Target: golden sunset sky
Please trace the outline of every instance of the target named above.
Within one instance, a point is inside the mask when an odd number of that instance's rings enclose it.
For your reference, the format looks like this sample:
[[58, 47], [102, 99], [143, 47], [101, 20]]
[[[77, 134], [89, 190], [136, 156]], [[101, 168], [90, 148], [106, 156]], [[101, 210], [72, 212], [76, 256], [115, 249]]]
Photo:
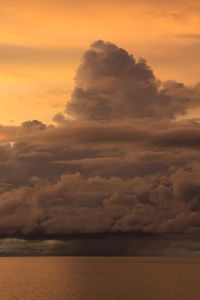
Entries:
[[98, 1], [84, 0], [86, 1], [48, 0], [38, 1], [9, 0], [0, 2], [0, 60], [1, 64], [0, 73], [1, 86], [0, 93], [0, 108], [1, 112], [0, 123], [7, 125], [14, 125], [30, 119], [38, 119], [46, 123], [51, 123], [52, 116], [63, 110], [73, 88], [73, 79], [83, 53], [95, 40], [101, 39], [112, 42], [125, 49], [136, 58], [143, 57], [153, 69], [157, 78], [161, 80], [174, 80], [191, 85], [199, 81], [200, 75], [199, 59], [200, 41], [200, 1], [186, 1], [182, 0], [166, 1], [158, 0], [144, 1], [126, 1], [122, 0]]

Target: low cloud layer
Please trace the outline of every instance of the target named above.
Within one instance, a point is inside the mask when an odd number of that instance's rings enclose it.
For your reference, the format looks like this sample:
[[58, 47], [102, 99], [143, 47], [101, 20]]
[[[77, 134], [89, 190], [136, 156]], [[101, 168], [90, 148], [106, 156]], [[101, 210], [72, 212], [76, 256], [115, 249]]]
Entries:
[[200, 205], [200, 201], [199, 197], [200, 187], [197, 179], [194, 178], [195, 172], [199, 174], [199, 169], [187, 170], [183, 169], [173, 170], [167, 175], [152, 175], [141, 178], [137, 177], [130, 179], [124, 179], [117, 177], [104, 178], [99, 176], [86, 178], [78, 173], [73, 174], [63, 175], [56, 181], [32, 177], [26, 185], [14, 188], [10, 191], [5, 191], [1, 193], [0, 200], [0, 209], [1, 213], [0, 228], [0, 234], [19, 234], [23, 235], [30, 234], [56, 235], [79, 234], [88, 234], [110, 232], [130, 232], [163, 233], [195, 233], [199, 231], [200, 223], [199, 217]]
[[200, 139], [200, 127], [199, 120], [191, 117], [191, 110], [200, 106], [200, 92], [199, 85], [189, 88], [173, 81], [162, 83], [157, 80], [151, 69], [143, 59], [137, 61], [124, 50], [110, 43], [96, 41], [86, 52], [76, 73], [74, 90], [64, 112], [59, 113], [53, 119], [55, 126], [47, 126], [38, 120], [26, 121], [19, 127], [0, 127], [1, 142], [0, 153], [0, 235], [4, 237], [16, 237], [31, 238], [40, 236], [44, 239], [99, 234], [172, 234], [198, 234], [200, 227], [200, 161], [199, 157]]

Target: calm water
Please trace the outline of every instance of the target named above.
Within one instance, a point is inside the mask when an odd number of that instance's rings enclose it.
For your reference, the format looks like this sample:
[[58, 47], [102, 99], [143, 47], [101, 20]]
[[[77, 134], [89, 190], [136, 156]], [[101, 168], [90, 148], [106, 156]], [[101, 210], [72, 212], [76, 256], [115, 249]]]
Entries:
[[123, 299], [122, 300], [134, 299], [138, 300], [143, 299], [166, 299], [170, 300], [177, 299], [200, 299], [200, 259], [186, 258], [138, 258], [116, 257], [112, 258], [106, 257], [51, 257], [39, 258], [35, 257], [33, 258], [0, 258], [0, 298], [4, 300], [9, 299], [31, 300], [46, 299], [66, 300], [70, 299], [99, 300]]

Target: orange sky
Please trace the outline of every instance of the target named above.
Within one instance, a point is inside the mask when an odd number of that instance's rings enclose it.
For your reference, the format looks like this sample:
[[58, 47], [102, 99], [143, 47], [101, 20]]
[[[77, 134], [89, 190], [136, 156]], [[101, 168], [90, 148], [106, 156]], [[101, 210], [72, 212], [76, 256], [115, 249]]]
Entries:
[[168, 1], [160, 0], [144, 1], [126, 1], [122, 0], [100, 1], [93, 1], [89, 0], [81, 1], [54, 0], [42, 1], [7, 0], [0, 3], [0, 60], [1, 64], [0, 75], [1, 84], [0, 95], [1, 124], [19, 124], [25, 120], [37, 118], [44, 122], [50, 123], [52, 118], [55, 113], [62, 111], [73, 87], [73, 78], [82, 54], [94, 40], [101, 39], [115, 43], [132, 53], [136, 58], [145, 57], [158, 78], [162, 80], [173, 79], [189, 84], [193, 84], [199, 81], [200, 75], [199, 59], [200, 41], [200, 1], [186, 1], [182, 0]]

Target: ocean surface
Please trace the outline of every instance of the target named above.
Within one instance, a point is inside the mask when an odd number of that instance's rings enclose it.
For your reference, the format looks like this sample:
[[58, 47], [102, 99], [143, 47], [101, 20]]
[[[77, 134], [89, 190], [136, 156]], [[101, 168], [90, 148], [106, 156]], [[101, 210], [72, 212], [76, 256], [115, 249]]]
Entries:
[[157, 299], [162, 300], [166, 299], [170, 300], [177, 299], [183, 300], [200, 299], [200, 259], [194, 258], [183, 258], [127, 257], [27, 257], [19, 258], [13, 257], [11, 258], [0, 258], [0, 299], [5, 300], [33, 300], [54, 300], [69, 300], [73, 299], [90, 300], [106, 300], [117, 299], [124, 300]]

